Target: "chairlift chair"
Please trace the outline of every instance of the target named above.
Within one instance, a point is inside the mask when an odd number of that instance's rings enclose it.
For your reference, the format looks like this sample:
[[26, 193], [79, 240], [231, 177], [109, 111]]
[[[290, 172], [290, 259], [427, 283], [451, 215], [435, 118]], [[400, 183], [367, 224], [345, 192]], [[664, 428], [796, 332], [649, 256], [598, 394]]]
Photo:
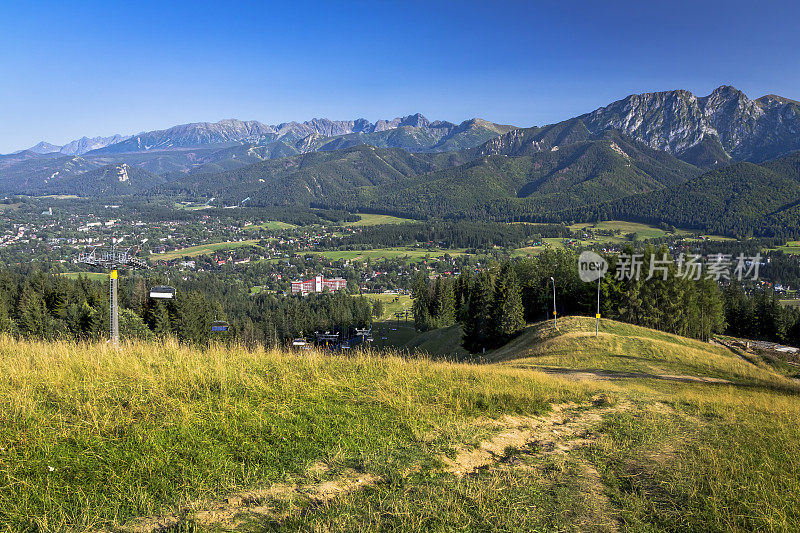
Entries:
[[176, 295], [176, 288], [169, 286], [156, 286], [150, 289], [149, 296], [152, 299], [174, 299]]
[[227, 332], [229, 329], [229, 322], [225, 321], [216, 320], [212, 322], [211, 329], [212, 332]]

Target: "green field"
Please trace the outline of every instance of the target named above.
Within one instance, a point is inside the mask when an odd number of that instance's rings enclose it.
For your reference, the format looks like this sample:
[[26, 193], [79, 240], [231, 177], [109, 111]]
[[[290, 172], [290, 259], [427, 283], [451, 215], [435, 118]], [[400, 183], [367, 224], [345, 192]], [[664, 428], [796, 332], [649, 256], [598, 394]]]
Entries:
[[259, 242], [258, 238], [248, 240], [224, 242], [207, 244], [189, 247], [177, 250], [170, 251], [160, 254], [151, 254], [151, 257], [156, 260], [171, 260], [186, 257], [194, 257], [219, 251], [230, 250], [247, 246], [257, 246]]
[[366, 293], [365, 296], [369, 298], [382, 301], [384, 305], [382, 317], [378, 317], [378, 320], [386, 320], [394, 317], [394, 313], [408, 309], [411, 309], [413, 301], [410, 295], [404, 294], [398, 294], [382, 293], [378, 294], [374, 293]]
[[[582, 247], [589, 247], [606, 244], [620, 244], [631, 241], [629, 235], [636, 234], [638, 240], [660, 238], [671, 234], [664, 230], [658, 227], [640, 223], [621, 221], [605, 221], [597, 223], [578, 223], [567, 227], [573, 232], [596, 231], [620, 231], [613, 235], [594, 235], [592, 239], [543, 238], [543, 245], [518, 248], [511, 253], [512, 257], [522, 257], [538, 253], [548, 247], [553, 248], [565, 248], [569, 246]], [[686, 237], [694, 232], [687, 230], [677, 229], [672, 235], [679, 237], [684, 237], [689, 241], [714, 240], [720, 241], [725, 240], [732, 241], [736, 239], [712, 235], [704, 235], [702, 239]]]
[[261, 224], [244, 226], [246, 227], [242, 228], [247, 231], [272, 230], [279, 230], [292, 229], [298, 227], [295, 225], [279, 221], [268, 221]]
[[[659, 227], [639, 223], [622, 221], [603, 221], [595, 224], [586, 223], [576, 224], [568, 227], [574, 231], [578, 231], [588, 229], [594, 230], [619, 231], [622, 238], [627, 234], [636, 233], [640, 239], [658, 238], [669, 234]], [[683, 230], [676, 230], [675, 235], [684, 235], [690, 232]], [[606, 237], [600, 235], [600, 240]], [[613, 239], [618, 237], [608, 237], [606, 238]]]
[[76, 279], [81, 276], [84, 276], [89, 279], [93, 281], [104, 281], [108, 280], [108, 273], [90, 272], [69, 272], [60, 274], [63, 276], [72, 279]]
[[184, 210], [199, 210], [210, 209], [214, 207], [206, 204], [185, 203], [181, 202], [175, 202], [173, 205], [174, 208]]
[[373, 329], [374, 346], [378, 349], [398, 350], [421, 356], [447, 360], [465, 360], [469, 354], [461, 345], [462, 331], [460, 325], [423, 332], [417, 332], [414, 328], [414, 321], [411, 317], [408, 321], [393, 319], [374, 324]]
[[800, 255], [800, 241], [789, 241], [784, 245], [769, 249], [771, 251], [781, 251], [787, 254], [794, 255]]
[[459, 326], [419, 334], [405, 324], [390, 333], [401, 348], [398, 352], [305, 353], [218, 346], [196, 349], [173, 342], [124, 344], [119, 349], [104, 343], [30, 342], [0, 336], [0, 484], [0, 521], [8, 531], [657, 531], [796, 531], [800, 521], [800, 385], [764, 367], [753, 365], [723, 347], [608, 320], [595, 337], [593, 318], [563, 317], [556, 331], [550, 322], [531, 325], [512, 342], [466, 364], [438, 362], [419, 353], [450, 359], [461, 357]]
[[358, 221], [354, 222], [348, 222], [344, 225], [353, 227], [364, 226], [370, 226], [386, 224], [400, 224], [417, 222], [411, 219], [401, 218], [388, 215], [372, 214], [357, 214], [362, 218]]
[[367, 250], [348, 250], [318, 251], [306, 252], [313, 255], [320, 255], [331, 261], [345, 260], [354, 261], [365, 261], [368, 259], [376, 259], [389, 258], [393, 259], [404, 258], [411, 262], [419, 262], [429, 258], [434, 258], [442, 256], [447, 253], [452, 256], [465, 255], [466, 253], [465, 249], [442, 249], [436, 248], [430, 249], [408, 246], [410, 247], [403, 247], [378, 248]]

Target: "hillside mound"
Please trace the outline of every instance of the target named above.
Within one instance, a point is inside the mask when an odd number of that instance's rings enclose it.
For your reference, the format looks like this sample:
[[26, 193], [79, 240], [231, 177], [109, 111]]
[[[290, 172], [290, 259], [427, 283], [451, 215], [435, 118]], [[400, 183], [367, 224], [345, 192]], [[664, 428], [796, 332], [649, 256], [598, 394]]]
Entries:
[[712, 382], [782, 387], [792, 385], [788, 380], [766, 369], [753, 365], [725, 347], [607, 319], [602, 319], [599, 333], [595, 334], [595, 319], [586, 317], [564, 317], [558, 321], [558, 331], [553, 326], [552, 320], [528, 326], [521, 335], [506, 345], [488, 354], [486, 359], [499, 365], [538, 370], [567, 377], [597, 379], [646, 378], [675, 381]]

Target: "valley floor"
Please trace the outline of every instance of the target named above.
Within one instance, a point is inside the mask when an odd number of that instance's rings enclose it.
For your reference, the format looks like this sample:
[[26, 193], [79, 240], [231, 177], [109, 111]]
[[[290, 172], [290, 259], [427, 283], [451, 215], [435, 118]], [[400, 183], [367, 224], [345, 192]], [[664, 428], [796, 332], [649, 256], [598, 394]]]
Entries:
[[108, 346], [0, 341], [0, 397], [4, 429], [0, 438], [0, 519], [7, 530], [44, 531], [454, 531], [794, 531], [800, 524], [800, 386], [766, 367], [751, 364], [726, 348], [611, 321], [595, 336], [593, 319], [564, 318], [558, 332], [546, 323], [533, 325], [510, 344], [487, 355], [488, 364], [452, 364], [380, 353], [339, 356], [226, 349], [190, 350], [176, 344]]

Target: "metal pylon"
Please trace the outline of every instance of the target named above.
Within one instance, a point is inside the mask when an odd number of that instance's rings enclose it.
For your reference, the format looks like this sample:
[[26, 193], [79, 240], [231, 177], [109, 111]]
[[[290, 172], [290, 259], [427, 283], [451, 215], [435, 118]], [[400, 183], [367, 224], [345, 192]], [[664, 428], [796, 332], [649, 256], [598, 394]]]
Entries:
[[127, 267], [133, 269], [146, 269], [150, 266], [144, 261], [135, 257], [129, 250], [118, 252], [116, 249], [116, 238], [110, 252], [103, 252], [98, 255], [97, 250], [93, 250], [89, 253], [80, 253], [76, 262], [107, 268], [109, 273], [110, 295], [110, 328], [109, 333], [111, 342], [117, 346], [119, 343], [119, 321], [118, 298], [118, 267]]

